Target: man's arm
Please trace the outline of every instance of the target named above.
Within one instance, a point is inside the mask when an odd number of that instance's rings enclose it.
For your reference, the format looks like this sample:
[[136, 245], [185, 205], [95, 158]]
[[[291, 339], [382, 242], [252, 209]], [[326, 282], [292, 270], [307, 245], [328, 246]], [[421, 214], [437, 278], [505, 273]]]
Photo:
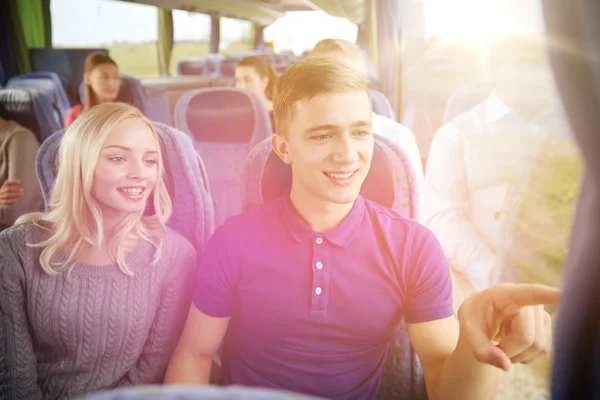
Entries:
[[498, 385], [499, 370], [493, 366], [480, 363], [474, 356], [472, 349], [459, 341], [459, 324], [455, 316], [439, 320], [407, 325], [407, 330], [411, 343], [419, 358], [423, 369], [427, 390], [430, 400], [449, 400], [453, 399], [468, 400], [482, 400], [495, 399]]
[[208, 316], [197, 309], [195, 305], [192, 305], [189, 314], [181, 339], [174, 352], [165, 377], [165, 384], [192, 384], [196, 385], [209, 383], [212, 361], [217, 352], [227, 330], [230, 318], [216, 318]]
[[408, 333], [412, 344], [421, 360], [429, 396], [431, 400], [484, 400], [496, 398], [500, 370], [507, 371], [512, 363], [529, 363], [550, 351], [552, 340], [552, 328], [550, 316], [543, 310], [543, 304], [555, 304], [558, 300], [560, 290], [540, 285], [499, 285], [476, 294], [463, 303], [459, 310], [460, 332], [459, 336], [459, 324], [454, 317], [436, 321], [407, 325]]
[[466, 160], [459, 132], [452, 127], [444, 126], [436, 134], [431, 145], [424, 185], [424, 222], [437, 236], [452, 267], [465, 275], [475, 290], [482, 290], [489, 286], [490, 273], [496, 261], [495, 253], [488, 243], [483, 239], [472, 223], [468, 215], [470, 206], [469, 193], [465, 164]]
[[500, 285], [475, 294], [463, 303], [458, 312], [458, 320], [452, 313], [452, 299], [449, 269], [440, 246], [434, 235], [423, 227], [418, 228], [410, 243], [411, 254], [407, 261], [409, 267], [405, 283], [407, 290], [405, 313], [409, 338], [422, 364], [428, 393], [431, 400], [486, 400], [495, 398], [498, 385], [498, 367], [507, 371], [511, 363], [529, 362], [548, 351], [551, 341], [551, 323], [548, 315], [539, 304], [551, 304], [557, 300], [558, 290], [534, 285]]
[[211, 366], [227, 330], [234, 306], [236, 275], [235, 268], [237, 264], [235, 260], [236, 248], [232, 243], [236, 240], [231, 229], [226, 229], [230, 226], [226, 222], [215, 233], [209, 241], [198, 270], [194, 297], [180, 341], [175, 349], [168, 367], [165, 380], [165, 384], [208, 384], [210, 379]]

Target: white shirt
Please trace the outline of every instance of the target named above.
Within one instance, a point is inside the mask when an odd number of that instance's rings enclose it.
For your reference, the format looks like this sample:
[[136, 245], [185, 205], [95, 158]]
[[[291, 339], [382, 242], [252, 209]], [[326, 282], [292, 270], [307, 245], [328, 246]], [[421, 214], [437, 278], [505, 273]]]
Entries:
[[401, 124], [389, 118], [373, 113], [372, 114], [372, 131], [376, 134], [384, 136], [397, 144], [406, 154], [415, 172], [416, 180], [417, 198], [417, 202], [419, 209], [420, 216], [419, 220], [422, 220], [423, 198], [422, 192], [423, 188], [424, 175], [422, 163], [419, 150], [416, 142], [415, 135], [408, 129]]
[[466, 277], [475, 290], [481, 290], [500, 282], [500, 271], [497, 267], [496, 253], [501, 235], [502, 218], [510, 186], [519, 176], [534, 145], [530, 140], [540, 133], [547, 134], [539, 122], [526, 121], [504, 103], [494, 90], [484, 102], [447, 123], [435, 134], [431, 146], [424, 186], [424, 222], [437, 236], [452, 267]]

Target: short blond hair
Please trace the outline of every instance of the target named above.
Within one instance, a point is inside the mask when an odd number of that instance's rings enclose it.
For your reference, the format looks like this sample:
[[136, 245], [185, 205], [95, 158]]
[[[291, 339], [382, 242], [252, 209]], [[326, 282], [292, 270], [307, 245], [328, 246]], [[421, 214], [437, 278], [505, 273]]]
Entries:
[[339, 93], [364, 90], [370, 96], [369, 87], [370, 83], [369, 78], [351, 63], [323, 57], [310, 57], [294, 64], [281, 75], [276, 84], [273, 99], [273, 112], [277, 133], [286, 137], [289, 124], [295, 113], [295, 103], [304, 99], [310, 99], [317, 95], [325, 93]]

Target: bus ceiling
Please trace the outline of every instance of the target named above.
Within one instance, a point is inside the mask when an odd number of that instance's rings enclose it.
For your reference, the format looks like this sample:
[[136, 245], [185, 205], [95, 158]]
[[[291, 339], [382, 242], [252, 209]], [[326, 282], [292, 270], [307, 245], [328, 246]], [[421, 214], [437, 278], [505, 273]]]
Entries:
[[263, 26], [269, 25], [289, 11], [317, 11], [321, 10], [333, 16], [345, 18], [356, 24], [361, 24], [367, 16], [368, 4], [373, 0], [346, 0], [342, 1], [332, 0], [120, 0], [136, 3], [156, 6], [165, 9], [178, 9], [186, 11], [203, 13], [218, 16], [248, 20]]

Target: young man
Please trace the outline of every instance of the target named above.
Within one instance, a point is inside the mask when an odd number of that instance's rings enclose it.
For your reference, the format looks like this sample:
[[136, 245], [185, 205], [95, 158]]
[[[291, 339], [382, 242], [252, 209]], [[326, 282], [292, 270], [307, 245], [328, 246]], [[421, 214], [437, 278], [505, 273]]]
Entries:
[[449, 268], [437, 240], [428, 229], [358, 195], [369, 169], [374, 145], [371, 129], [371, 108], [367, 78], [352, 66], [326, 58], [311, 57], [290, 67], [278, 80], [273, 103], [278, 132], [272, 139], [273, 150], [292, 168], [293, 184], [289, 194], [253, 212], [229, 219], [213, 236], [202, 259], [194, 302], [186, 327], [167, 372], [166, 383], [208, 384], [212, 359], [223, 341], [224, 380], [226, 384], [272, 387], [334, 399], [375, 399], [381, 380], [382, 368], [392, 336], [402, 316], [407, 320], [409, 337], [422, 363], [430, 399], [492, 399], [497, 387], [498, 368], [508, 369], [511, 362], [529, 362], [548, 349], [551, 335], [549, 315], [538, 304], [556, 302], [557, 290], [538, 286], [501, 286], [478, 294], [464, 303], [456, 318], [453, 314]]
[[[422, 195], [424, 176], [423, 166], [420, 153], [415, 136], [411, 131], [401, 124], [391, 119], [372, 112], [372, 132], [376, 134], [384, 136], [396, 142], [406, 153], [415, 172], [418, 196], [418, 202], [421, 209], [423, 201]], [[317, 43], [310, 53], [310, 57], [326, 57], [336, 61], [350, 63], [357, 69], [367, 76], [373, 75], [374, 71], [370, 71], [370, 65], [368, 65], [363, 54], [357, 45], [348, 41], [340, 39], [323, 39]]]

